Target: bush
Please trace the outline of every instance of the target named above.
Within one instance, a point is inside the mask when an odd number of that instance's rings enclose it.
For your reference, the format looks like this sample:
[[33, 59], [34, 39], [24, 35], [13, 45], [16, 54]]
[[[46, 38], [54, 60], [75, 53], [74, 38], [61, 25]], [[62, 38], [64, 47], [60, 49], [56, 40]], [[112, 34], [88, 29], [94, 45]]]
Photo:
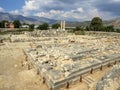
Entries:
[[29, 30], [34, 30], [34, 26], [36, 25], [32, 24], [30, 25], [29, 26]]
[[85, 31], [81, 26], [77, 26], [75, 30], [74, 31], [75, 35], [85, 35]]
[[47, 23], [43, 23], [43, 24], [38, 26], [38, 29], [43, 30], [48, 30], [49, 26], [49, 24]]
[[116, 32], [119, 33], [120, 33], [120, 29], [116, 29]]
[[60, 26], [60, 24], [58, 23], [56, 23], [52, 25], [53, 30], [54, 29], [58, 29]]

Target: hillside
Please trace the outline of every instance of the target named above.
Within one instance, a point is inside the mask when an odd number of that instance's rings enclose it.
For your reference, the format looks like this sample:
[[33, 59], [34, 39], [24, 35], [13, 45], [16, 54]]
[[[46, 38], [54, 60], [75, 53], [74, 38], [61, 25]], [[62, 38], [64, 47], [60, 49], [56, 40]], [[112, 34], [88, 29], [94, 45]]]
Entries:
[[[16, 15], [12, 15], [14, 14], [0, 12], [0, 21], [5, 20], [11, 21], [18, 20], [19, 20], [23, 23], [34, 24], [38, 25], [43, 23], [46, 22], [50, 24], [59, 23], [60, 23], [60, 20], [56, 20], [43, 17], [31, 16]], [[66, 21], [66, 26], [69, 27], [84, 26], [88, 26], [90, 23], [90, 21], [84, 21], [80, 22], [76, 21]], [[120, 27], [120, 18], [114, 18], [116, 19], [107, 20], [103, 20], [104, 25], [114, 25], [116, 27]]]
[[7, 13], [0, 12], [0, 21], [5, 20], [12, 21], [16, 20], [20, 20], [22, 23], [35, 24], [40, 24], [46, 22], [50, 24], [56, 22], [56, 20], [46, 18], [42, 17], [38, 17], [34, 16], [29, 17], [20, 15], [15, 15]]

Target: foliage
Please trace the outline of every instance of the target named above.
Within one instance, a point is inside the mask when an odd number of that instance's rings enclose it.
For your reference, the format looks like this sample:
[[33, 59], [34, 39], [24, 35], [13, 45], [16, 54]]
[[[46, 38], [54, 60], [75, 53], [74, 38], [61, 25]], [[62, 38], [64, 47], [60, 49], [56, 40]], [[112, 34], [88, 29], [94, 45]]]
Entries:
[[80, 26], [77, 26], [76, 29], [76, 31], [82, 31], [84, 29]]
[[90, 27], [88, 26], [86, 26], [86, 31], [90, 31]]
[[24, 23], [21, 24], [23, 25], [29, 25], [29, 24], [24, 22]]
[[30, 26], [29, 24], [29, 29], [32, 30], [34, 30], [34, 26], [36, 25], [32, 24]]
[[109, 32], [114, 32], [115, 30], [114, 31], [114, 26], [110, 25], [108, 26], [104, 26], [104, 31]]
[[43, 24], [38, 26], [38, 29], [43, 30], [48, 30], [49, 26], [49, 24], [47, 23], [43, 23]]
[[0, 28], [2, 28], [2, 23], [0, 21]]
[[0, 22], [0, 28], [5, 28], [5, 22], [9, 22], [5, 20], [4, 20]]
[[20, 28], [21, 24], [19, 20], [14, 20], [14, 22], [13, 23], [15, 28]]
[[94, 31], [101, 31], [102, 28], [103, 30], [103, 23], [101, 18], [99, 17], [94, 17], [91, 22], [90, 25], [90, 29]]
[[77, 26], [75, 30], [74, 31], [76, 35], [85, 35], [85, 31], [81, 26]]
[[58, 23], [56, 23], [52, 25], [53, 30], [54, 29], [58, 29], [60, 26], [60, 24]]
[[[90, 31], [100, 31], [111, 32], [115, 32], [114, 26], [111, 25], [107, 26], [103, 26], [103, 24], [102, 19], [98, 17], [94, 17], [91, 22], [89, 28], [87, 25], [86, 30], [88, 31], [92, 30]], [[117, 33], [117, 30], [116, 31]], [[119, 32], [119, 31], [118, 30], [118, 32]]]
[[116, 29], [116, 32], [119, 33], [120, 33], [120, 29]]
[[107, 27], [109, 31], [110, 32], [114, 32], [114, 26], [112, 25], [108, 26]]

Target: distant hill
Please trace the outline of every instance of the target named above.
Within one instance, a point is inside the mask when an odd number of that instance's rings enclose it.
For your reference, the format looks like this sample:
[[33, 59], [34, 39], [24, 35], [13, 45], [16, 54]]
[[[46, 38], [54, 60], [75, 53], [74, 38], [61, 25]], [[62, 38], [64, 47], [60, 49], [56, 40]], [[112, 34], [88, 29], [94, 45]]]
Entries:
[[[31, 16], [16, 15], [12, 15], [14, 14], [0, 12], [0, 21], [5, 20], [6, 20], [10, 21], [19, 20], [23, 23], [33, 24], [37, 24], [37, 25], [41, 24], [45, 22], [50, 23], [48, 24], [60, 23], [60, 20], [56, 20], [43, 17]], [[69, 27], [84, 26], [88, 26], [90, 23], [90, 21], [85, 21], [81, 22], [75, 21], [66, 21], [66, 26]], [[106, 25], [114, 25], [116, 27], [120, 27], [120, 18], [116, 18], [117, 19], [108, 20], [106, 22], [106, 20], [102, 22]]]
[[41, 24], [45, 22], [49, 23], [50, 24], [55, 23], [57, 20], [50, 19], [42, 17], [30, 16], [32, 17], [27, 17], [20, 15], [15, 15], [7, 13], [0, 12], [0, 21], [5, 20], [12, 21], [16, 20], [20, 20], [22, 23], [35, 24]]
[[[114, 18], [116, 19], [107, 20], [103, 20], [103, 24], [106, 25], [112, 25], [116, 27], [119, 27], [120, 29], [120, 18]], [[76, 22], [78, 21], [74, 22], [70, 22], [68, 21], [66, 25], [69, 26], [73, 27], [80, 26], [85, 26], [83, 27], [88, 26], [90, 25], [90, 21]]]
[[120, 16], [119, 18], [113, 19], [110, 21], [110, 25], [111, 24], [116, 27], [120, 27]]
[[70, 27], [83, 26], [88, 26], [90, 23], [90, 21], [79, 22], [75, 21], [73, 22], [67, 21], [66, 26]]
[[52, 24], [58, 21], [58, 20], [51, 19], [43, 17], [32, 16], [29, 18], [33, 18], [37, 20], [42, 22], [46, 22], [50, 24]]

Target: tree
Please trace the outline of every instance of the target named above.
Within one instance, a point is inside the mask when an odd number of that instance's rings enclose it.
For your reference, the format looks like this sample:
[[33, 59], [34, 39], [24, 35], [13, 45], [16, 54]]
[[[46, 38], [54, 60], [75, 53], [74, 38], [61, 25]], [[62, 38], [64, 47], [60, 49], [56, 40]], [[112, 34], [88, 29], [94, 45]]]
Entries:
[[0, 21], [0, 28], [2, 28], [2, 25]]
[[120, 33], [120, 29], [116, 29], [116, 32], [119, 33]]
[[107, 30], [109, 30], [109, 32], [114, 32], [114, 26], [113, 25], [109, 25], [108, 27], [107, 25]]
[[103, 27], [103, 23], [101, 18], [99, 17], [94, 17], [91, 22], [90, 25], [90, 29], [96, 31], [101, 31]]
[[110, 26], [104, 26], [104, 31], [107, 32], [114, 32], [115, 30], [113, 25], [108, 25]]
[[4, 20], [2, 21], [1, 22], [1, 28], [5, 28], [5, 22], [9, 22], [5, 20]]
[[43, 23], [43, 24], [38, 26], [38, 29], [43, 30], [48, 30], [49, 26], [49, 24], [47, 23]]
[[13, 23], [15, 28], [18, 28], [22, 25], [21, 24], [19, 20], [14, 20], [14, 22]]
[[90, 27], [88, 26], [86, 26], [86, 31], [89, 31], [90, 29]]
[[84, 29], [80, 26], [77, 26], [76, 29], [78, 31], [82, 31]]
[[56, 23], [52, 25], [53, 30], [54, 29], [58, 29], [60, 26], [60, 24], [58, 23]]
[[34, 30], [34, 26], [36, 25], [32, 24], [30, 26], [29, 24], [29, 29], [32, 30]]

